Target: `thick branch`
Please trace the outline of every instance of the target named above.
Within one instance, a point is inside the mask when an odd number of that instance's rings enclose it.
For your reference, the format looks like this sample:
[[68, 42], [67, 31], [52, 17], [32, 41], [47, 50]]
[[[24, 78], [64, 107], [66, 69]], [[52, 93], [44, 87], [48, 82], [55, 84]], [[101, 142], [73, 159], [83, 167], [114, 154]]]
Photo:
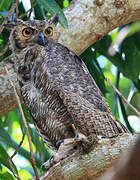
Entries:
[[139, 154], [140, 146], [140, 134], [135, 145], [131, 151], [122, 155], [119, 161], [118, 161], [102, 176], [103, 177], [97, 180], [133, 180], [140, 180], [140, 173], [139, 169], [140, 165], [140, 158]]
[[101, 139], [93, 151], [86, 155], [84, 155], [76, 157], [75, 156], [67, 158], [66, 160], [63, 160], [59, 163], [54, 166], [47, 172], [41, 175], [40, 180], [69, 180], [73, 179], [84, 180], [94, 180], [102, 174], [107, 168], [111, 167], [114, 162], [114, 160], [120, 157], [120, 153], [124, 152], [128, 152], [132, 149], [132, 145], [135, 143], [137, 135], [134, 136], [130, 134], [124, 134], [112, 139]]
[[[60, 32], [59, 41], [63, 44], [72, 49], [79, 55], [88, 47], [95, 42], [100, 39], [106, 34], [113, 29], [117, 27], [128, 23], [140, 19], [140, 1], [138, 0], [93, 0], [74, 0], [69, 7], [65, 10], [65, 14], [68, 20], [69, 24], [69, 29], [62, 29], [62, 27], [58, 26], [58, 32]], [[15, 98], [13, 96], [13, 92], [8, 82], [7, 77], [3, 69], [3, 62], [0, 65], [0, 116], [5, 113], [6, 113], [16, 106]], [[11, 74], [11, 78], [13, 82], [14, 82], [18, 90], [18, 88], [16, 75], [13, 70], [11, 65], [8, 63], [9, 70]]]

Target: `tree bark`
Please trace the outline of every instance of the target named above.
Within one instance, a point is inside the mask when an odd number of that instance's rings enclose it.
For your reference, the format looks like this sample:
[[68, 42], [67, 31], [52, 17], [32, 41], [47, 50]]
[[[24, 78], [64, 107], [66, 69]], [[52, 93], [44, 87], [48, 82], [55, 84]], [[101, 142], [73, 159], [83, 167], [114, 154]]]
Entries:
[[106, 172], [105, 173], [99, 180], [133, 180], [140, 180], [140, 158], [139, 154], [140, 146], [140, 134], [137, 140], [135, 145], [131, 151], [124, 154], [122, 155], [120, 160], [116, 163]]
[[40, 176], [40, 180], [94, 180], [98, 179], [104, 171], [111, 167], [115, 160], [119, 158], [120, 157], [120, 153], [125, 152], [130, 152], [136, 140], [137, 135], [125, 134], [124, 134], [115, 138], [109, 139], [101, 139], [95, 147], [95, 149], [88, 154], [79, 156], [72, 156], [68, 158], [63, 160], [59, 163], [52, 167], [51, 169]]
[[[68, 20], [69, 25], [68, 29], [64, 29], [59, 25], [57, 28], [59, 34], [60, 31], [59, 38], [59, 42], [68, 47], [72, 49], [75, 53], [79, 55], [88, 47], [95, 42], [101, 39], [102, 37], [115, 28], [133, 21], [140, 19], [140, 0], [73, 0], [68, 8], [64, 12]], [[8, 112], [12, 109], [17, 106], [11, 86], [9, 85], [8, 78], [4, 70], [3, 66], [4, 62], [1, 62], [0, 65], [0, 116]], [[19, 86], [18, 86], [16, 74], [15, 74], [11, 64], [7, 64], [12, 80], [15, 84], [17, 89], [19, 90]]]

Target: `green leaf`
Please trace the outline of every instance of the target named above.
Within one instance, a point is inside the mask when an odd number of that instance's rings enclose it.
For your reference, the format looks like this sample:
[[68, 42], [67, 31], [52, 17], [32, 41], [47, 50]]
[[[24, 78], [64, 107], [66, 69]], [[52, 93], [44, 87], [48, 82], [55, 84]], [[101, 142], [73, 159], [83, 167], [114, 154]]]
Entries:
[[[140, 50], [139, 52], [140, 45], [139, 48], [131, 37], [125, 39], [123, 43], [122, 44], [121, 53], [116, 53], [116, 55], [112, 56], [111, 57], [108, 53], [108, 49], [112, 41], [110, 36], [105, 36], [103, 39], [98, 42], [96, 42], [93, 46], [97, 51], [98, 52], [103, 55], [107, 57], [115, 66], [117, 66], [121, 73], [122, 72], [127, 78], [132, 79], [138, 89], [140, 90], [140, 84], [138, 78], [140, 74]], [[125, 60], [122, 59], [122, 54], [123, 52], [125, 56]]]
[[19, 176], [21, 180], [31, 180], [33, 175], [34, 177], [35, 175], [33, 171], [32, 175], [29, 170], [29, 168], [27, 169], [20, 169], [19, 172]]
[[68, 26], [68, 23], [66, 18], [62, 10], [56, 2], [55, 0], [37, 0], [39, 4], [40, 3], [43, 7], [44, 8], [53, 16], [57, 14], [58, 14], [59, 18], [59, 21], [61, 25], [65, 28], [69, 27]]
[[[32, 123], [33, 123], [32, 120], [32, 119], [25, 105], [22, 105], [22, 110], [23, 108], [24, 115], [27, 121], [27, 122]], [[21, 122], [22, 120], [20, 116]]]
[[128, 36], [130, 36], [134, 34], [135, 34], [135, 33], [140, 31], [140, 21], [138, 21], [136, 22], [131, 24], [129, 28], [129, 31]]
[[[118, 95], [114, 90], [114, 96], [113, 109], [113, 114], [116, 115], [117, 109], [117, 101]], [[116, 74], [115, 86], [118, 90], [119, 85], [120, 75], [120, 71], [118, 71], [118, 68]]]
[[139, 91], [140, 93], [140, 79], [136, 80], [138, 81], [133, 81], [133, 82], [135, 86]]
[[[10, 166], [8, 161], [9, 155], [8, 154], [1, 144], [0, 145], [0, 163], [7, 167], [10, 171], [11, 170], [12, 173], [12, 170]], [[16, 167], [13, 163], [13, 166], [16, 172], [18, 172]]]
[[125, 109], [124, 105], [120, 97], [118, 95], [118, 104], [119, 114], [121, 114], [125, 122], [127, 127], [131, 133], [134, 133], [134, 131], [130, 125], [130, 124], [127, 117], [128, 117], [128, 116]]
[[13, 144], [11, 140], [11, 138], [7, 132], [6, 132], [4, 128], [0, 126], [0, 140], [1, 138], [5, 140], [2, 142], [6, 142], [12, 145], [10, 146], [13, 146]]
[[116, 54], [115, 56], [110, 56], [108, 53], [108, 49], [111, 44], [112, 40], [110, 36], [108, 35], [106, 36], [101, 40], [97, 42], [94, 44], [93, 45], [93, 46], [97, 51], [98, 52], [102, 55], [103, 55], [109, 59], [115, 66], [117, 66], [120, 71], [123, 72], [124, 67], [124, 63], [122, 59], [121, 54], [117, 53]]
[[23, 1], [21, 1], [18, 5], [19, 12], [18, 17], [23, 16], [21, 15], [25, 15], [22, 19], [25, 20], [27, 20], [27, 15], [24, 14], [26, 14], [23, 4]]
[[40, 159], [48, 160], [50, 158], [51, 154], [48, 150], [48, 148], [45, 148], [44, 143], [40, 138], [37, 132], [34, 128], [30, 128], [30, 127], [29, 125], [29, 130], [31, 137], [32, 141], [34, 144], [36, 148], [36, 154], [39, 154]]
[[0, 180], [15, 180], [13, 176], [8, 172], [2, 173], [0, 171]]
[[122, 44], [122, 50], [121, 48], [122, 53], [126, 54], [125, 55], [125, 58], [123, 70], [124, 75], [129, 78], [134, 80], [134, 82], [135, 80], [136, 82], [139, 77], [140, 73], [140, 52], [138, 48], [134, 42], [132, 38], [128, 37], [130, 38], [126, 38]]
[[131, 37], [130, 37], [133, 41], [139, 50], [140, 50], [140, 42], [139, 44], [140, 40], [140, 32], [138, 32], [135, 34]]
[[[0, 126], [0, 142], [4, 143], [10, 147], [14, 148], [15, 149], [16, 149], [18, 145], [19, 144], [15, 142], [9, 135], [5, 130], [4, 128]], [[30, 160], [30, 152], [21, 147], [20, 148], [18, 152], [20, 154], [27, 159]], [[35, 154], [35, 158], [37, 166], [40, 167], [41, 166], [41, 162], [40, 161]]]
[[80, 57], [82, 58], [86, 65], [89, 71], [93, 78], [96, 82], [103, 94], [105, 94], [106, 90], [105, 88], [104, 79], [105, 79], [102, 71], [96, 59], [96, 53], [94, 53], [91, 49], [91, 47], [89, 47], [85, 52], [84, 50], [84, 54], [83, 52]]
[[0, 3], [0, 11], [4, 11], [8, 10], [11, 4], [12, 0], [1, 0]]
[[[4, 29], [0, 36], [2, 40], [2, 42], [0, 46], [0, 52], [2, 52], [6, 45], [8, 41], [9, 35], [9, 31], [6, 29]], [[0, 61], [4, 58], [11, 54], [11, 51], [8, 49], [6, 53], [2, 56], [0, 57]]]
[[44, 20], [46, 18], [43, 10], [37, 0], [35, 0], [36, 4], [34, 8], [35, 16], [36, 19], [40, 20]]
[[[130, 104], [133, 105], [140, 113], [140, 92], [139, 91], [135, 91], [133, 94], [132, 99], [131, 97]], [[137, 117], [137, 115], [127, 104], [127, 110], [129, 115], [136, 115]]]

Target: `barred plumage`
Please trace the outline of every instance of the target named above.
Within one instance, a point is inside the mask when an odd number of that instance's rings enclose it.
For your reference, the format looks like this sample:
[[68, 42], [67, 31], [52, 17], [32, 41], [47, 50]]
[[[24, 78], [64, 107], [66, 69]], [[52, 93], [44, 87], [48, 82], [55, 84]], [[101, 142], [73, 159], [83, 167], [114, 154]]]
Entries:
[[[74, 133], [71, 125], [74, 124], [78, 132], [86, 136], [87, 137], [93, 134], [109, 137], [117, 136], [119, 133], [128, 132], [128, 130], [112, 115], [111, 111], [99, 89], [89, 73], [86, 67], [79, 57], [73, 52], [59, 43], [55, 42], [55, 28], [53, 23], [56, 23], [56, 17], [48, 21], [38, 21], [36, 20], [25, 22], [18, 19], [17, 26], [12, 30], [10, 38], [12, 51], [15, 53], [15, 62], [16, 60], [15, 68], [17, 71], [21, 92], [24, 102], [32, 117], [34, 123], [40, 135], [49, 147], [56, 149], [56, 142], [61, 139], [74, 138]], [[53, 29], [53, 35], [51, 36], [45, 34], [46, 30], [48, 27]], [[32, 33], [31, 35], [26, 37], [22, 34], [24, 29], [25, 33], [27, 27]], [[44, 39], [42, 40], [42, 35]]]

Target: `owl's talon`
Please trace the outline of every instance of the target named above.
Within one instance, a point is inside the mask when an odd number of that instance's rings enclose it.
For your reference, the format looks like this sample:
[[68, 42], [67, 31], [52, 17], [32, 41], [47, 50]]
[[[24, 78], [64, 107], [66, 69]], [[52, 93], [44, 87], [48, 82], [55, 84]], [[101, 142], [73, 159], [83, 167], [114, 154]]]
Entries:
[[80, 133], [79, 133], [77, 134], [76, 134], [73, 140], [74, 143], [77, 143], [81, 141], [82, 142], [88, 142], [87, 138], [84, 134]]
[[74, 142], [76, 142], [79, 136], [79, 134], [76, 134], [74, 138]]
[[62, 142], [64, 142], [64, 140], [61, 140], [61, 139], [56, 142], [56, 147], [59, 147]]
[[40, 168], [40, 172], [44, 167], [47, 171], [53, 164], [53, 161], [54, 155], [52, 155], [49, 159], [49, 160], [43, 163]]
[[101, 136], [102, 139], [108, 138], [105, 136]]
[[50, 162], [53, 160], [54, 156], [53, 154], [49, 159], [49, 163]]

